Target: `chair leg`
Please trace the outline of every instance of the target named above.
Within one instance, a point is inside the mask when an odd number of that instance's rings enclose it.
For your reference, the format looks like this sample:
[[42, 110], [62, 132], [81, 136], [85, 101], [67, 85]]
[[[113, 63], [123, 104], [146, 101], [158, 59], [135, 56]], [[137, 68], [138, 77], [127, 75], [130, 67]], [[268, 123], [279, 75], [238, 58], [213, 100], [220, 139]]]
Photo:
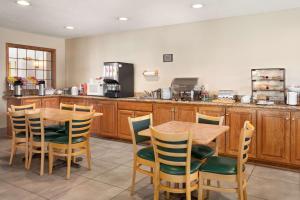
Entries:
[[246, 186], [243, 190], [243, 194], [244, 200], [245, 200], [249, 199], [247, 197], [247, 191]]
[[157, 173], [154, 177], [154, 200], [159, 200], [160, 186], [160, 181], [159, 176]]
[[49, 147], [48, 152], [49, 161], [48, 165], [49, 169], [48, 170], [49, 175], [51, 175], [53, 170], [53, 149], [51, 144], [49, 144], [48, 149]]
[[40, 172], [40, 176], [43, 176], [44, 174], [44, 166], [45, 154], [45, 150], [43, 144], [41, 147], [41, 157]]
[[131, 191], [131, 195], [133, 195], [135, 190], [135, 186], [136, 172], [136, 164], [137, 166], [136, 158], [134, 158], [133, 165], [133, 171], [132, 178]]
[[27, 169], [29, 170], [31, 166], [32, 158], [33, 154], [32, 150], [33, 152], [33, 148], [31, 144], [30, 146], [29, 151], [29, 159]]
[[[166, 190], [166, 199], [170, 200], [168, 199], [170, 199], [170, 192], [167, 192]], [[171, 183], [169, 182], [167, 182], [167, 186], [170, 188], [171, 187]]]
[[198, 200], [204, 200], [204, 196], [203, 185], [204, 181], [200, 173], [199, 177], [198, 190]]
[[86, 153], [87, 161], [88, 169], [91, 170], [91, 157], [90, 146], [89, 142], [87, 142]]
[[190, 185], [191, 187], [190, 182], [189, 180], [186, 184], [186, 198], [187, 200], [191, 200], [191, 188]]
[[67, 161], [67, 174], [66, 179], [70, 179], [71, 167], [71, 159], [72, 161], [71, 152], [72, 152], [71, 148], [68, 148]]
[[[206, 198], [209, 199], [209, 190], [207, 190], [206, 193]], [[211, 180], [207, 179], [207, 185], [210, 186], [211, 184]]]
[[13, 160], [14, 156], [16, 152], [16, 145], [14, 140], [12, 140], [11, 148], [11, 152], [9, 164], [11, 167]]
[[[153, 177], [154, 176], [150, 177], [150, 183], [153, 184]], [[154, 168], [150, 167], [150, 170], [153, 175], [153, 169]]]
[[29, 149], [29, 145], [27, 141], [26, 143], [25, 150], [25, 169], [28, 169], [28, 157], [29, 151], [28, 153]]
[[243, 189], [242, 182], [240, 179], [238, 182], [238, 191], [237, 189], [239, 200], [244, 200], [244, 194]]

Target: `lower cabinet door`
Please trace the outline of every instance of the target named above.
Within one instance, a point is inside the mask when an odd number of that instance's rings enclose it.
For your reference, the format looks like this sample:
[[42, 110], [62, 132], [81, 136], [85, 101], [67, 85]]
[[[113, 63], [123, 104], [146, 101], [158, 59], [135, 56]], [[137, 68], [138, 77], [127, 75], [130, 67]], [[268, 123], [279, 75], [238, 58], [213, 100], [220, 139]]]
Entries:
[[113, 101], [100, 101], [101, 109], [101, 113], [103, 113], [103, 116], [100, 117], [100, 135], [117, 138], [116, 137], [118, 136], [117, 131], [117, 103]]
[[[198, 107], [198, 113], [204, 114], [206, 115], [218, 117], [223, 116], [225, 116], [225, 109], [224, 107], [214, 106], [200, 106], [202, 107]], [[226, 146], [225, 135], [227, 133], [223, 133], [223, 134], [219, 136], [219, 149], [218, 147], [219, 153], [224, 154], [225, 152], [225, 144]], [[224, 123], [225, 125], [225, 120]]]
[[153, 107], [153, 116], [154, 126], [157, 125], [174, 120], [175, 120], [175, 116], [174, 112], [175, 110], [174, 106], [171, 104], [154, 104]]
[[22, 99], [22, 104], [21, 102], [22, 105], [35, 104], [36, 108], [41, 108], [42, 107], [42, 103], [41, 98], [33, 98], [31, 99]]
[[58, 97], [54, 98], [42, 98], [42, 107], [45, 108], [59, 108], [59, 106], [60, 102]]
[[291, 160], [292, 164], [295, 164], [300, 166], [300, 112], [296, 112], [292, 113], [291, 131]]
[[[230, 128], [228, 132], [226, 134], [226, 153], [232, 155], [237, 155], [239, 148], [239, 140], [243, 126], [245, 121], [249, 121], [254, 125], [252, 126], [256, 127], [256, 110], [247, 108], [239, 108], [234, 107], [226, 109], [226, 123]], [[249, 152], [249, 157], [255, 158], [256, 156], [256, 133], [254, 132], [251, 142], [251, 144]]]
[[[99, 135], [97, 136], [101, 135], [101, 118], [104, 116], [98, 116], [93, 119], [93, 121], [91, 129], [91, 133], [94, 134]], [[102, 107], [100, 103], [96, 100], [89, 100], [86, 104], [90, 106], [93, 105], [93, 110], [94, 108], [95, 112], [101, 113], [102, 111]]]
[[198, 108], [194, 106], [178, 105], [180, 106], [176, 106], [175, 111], [175, 119], [179, 121], [191, 122], [195, 122], [196, 115], [197, 109]]
[[126, 110], [118, 110], [118, 137], [122, 139], [127, 139], [131, 140], [131, 134], [128, 119], [128, 117], [134, 117], [134, 111]]
[[257, 121], [257, 157], [263, 160], [268, 161], [279, 163], [290, 163], [290, 122], [290, 112], [285, 111], [263, 110], [259, 110], [257, 113], [258, 120]]

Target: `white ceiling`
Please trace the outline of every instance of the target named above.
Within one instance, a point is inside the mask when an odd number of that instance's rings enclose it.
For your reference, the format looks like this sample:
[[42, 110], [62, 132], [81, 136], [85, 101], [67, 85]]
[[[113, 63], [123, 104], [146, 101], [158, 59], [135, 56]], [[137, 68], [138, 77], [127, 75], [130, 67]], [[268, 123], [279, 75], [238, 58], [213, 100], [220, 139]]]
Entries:
[[[176, 24], [234, 16], [246, 15], [293, 8], [300, 7], [300, 0], [29, 0], [32, 5], [28, 7], [22, 7], [16, 4], [16, 0], [0, 0], [0, 26], [24, 31], [66, 38], [78, 37], [98, 34], [103, 33], [114, 32]], [[200, 9], [191, 9], [192, 3], [200, 3], [205, 6]], [[116, 19], [120, 16], [124, 16], [130, 19], [126, 22], [121, 22]], [[67, 25], [75, 26], [76, 30], [67, 30], [63, 28]]]

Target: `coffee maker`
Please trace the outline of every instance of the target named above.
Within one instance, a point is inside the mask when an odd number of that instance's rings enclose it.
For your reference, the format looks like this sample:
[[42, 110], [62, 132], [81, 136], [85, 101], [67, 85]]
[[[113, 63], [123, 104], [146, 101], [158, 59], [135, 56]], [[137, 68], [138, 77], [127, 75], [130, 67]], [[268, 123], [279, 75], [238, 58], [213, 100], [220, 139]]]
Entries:
[[103, 80], [105, 84], [104, 87], [104, 96], [112, 98], [129, 97], [133, 97], [134, 95], [134, 71], [133, 64], [129, 63], [117, 62], [106, 62], [104, 63], [103, 72]]

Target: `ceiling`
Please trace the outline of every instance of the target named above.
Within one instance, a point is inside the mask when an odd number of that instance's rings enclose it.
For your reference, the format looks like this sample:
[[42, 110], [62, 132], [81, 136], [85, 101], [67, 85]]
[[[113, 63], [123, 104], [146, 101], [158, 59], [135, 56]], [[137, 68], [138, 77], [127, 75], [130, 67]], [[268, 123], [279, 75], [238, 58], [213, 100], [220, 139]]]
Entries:
[[[191, 22], [235, 16], [254, 14], [300, 7], [300, 0], [30, 0], [31, 6], [27, 7], [23, 7], [16, 4], [16, 0], [0, 0], [0, 26], [13, 29], [59, 37], [67, 38], [71, 38], [113, 32], [126, 31], [130, 30]], [[198, 9], [190, 8], [193, 3], [201, 3], [205, 7]], [[128, 17], [129, 21], [118, 21], [117, 17]], [[68, 25], [74, 26], [76, 30], [66, 30], [64, 27]]]

